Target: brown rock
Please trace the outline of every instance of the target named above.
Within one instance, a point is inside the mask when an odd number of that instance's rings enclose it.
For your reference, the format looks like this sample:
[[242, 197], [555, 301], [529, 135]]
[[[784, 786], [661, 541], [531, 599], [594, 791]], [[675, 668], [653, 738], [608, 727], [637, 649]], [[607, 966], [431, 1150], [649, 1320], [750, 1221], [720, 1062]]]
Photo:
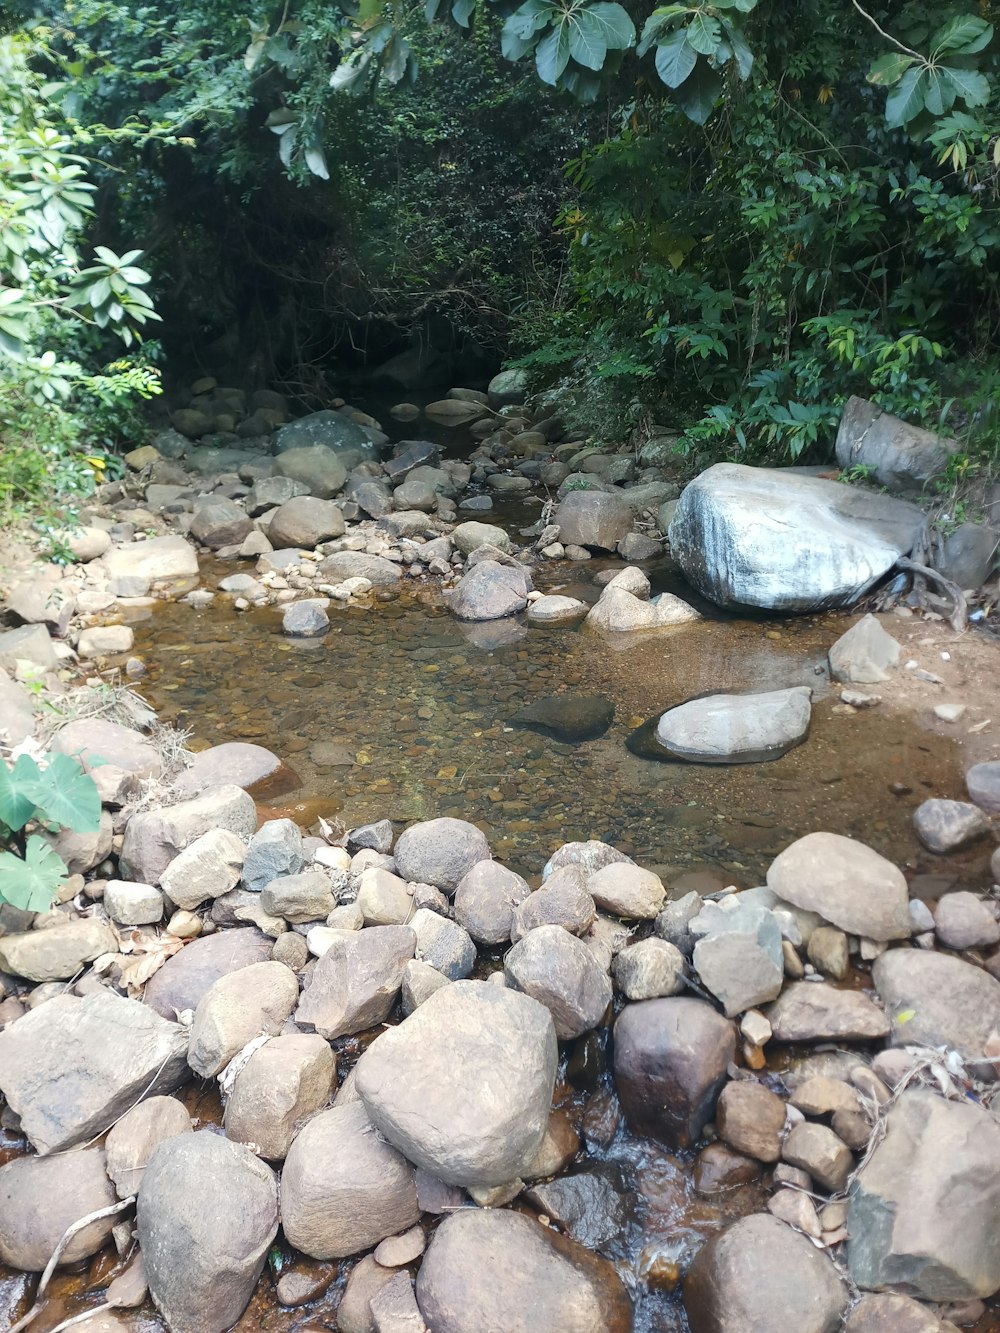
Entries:
[[854, 1164], [853, 1157], [848, 1147], [831, 1129], [821, 1125], [810, 1123], [801, 1123], [794, 1126], [788, 1135], [783, 1146], [782, 1155], [785, 1161], [806, 1171], [831, 1193], [843, 1189]]
[[[116, 1193], [106, 1173], [104, 1150], [92, 1147], [44, 1158], [33, 1156], [16, 1158], [0, 1168], [0, 1263], [26, 1271], [41, 1271], [46, 1266], [66, 1230], [80, 1218], [117, 1203]], [[60, 1265], [71, 1264], [95, 1254], [105, 1245], [117, 1220], [114, 1215], [89, 1224], [73, 1237], [60, 1259]]]
[[781, 1139], [785, 1121], [785, 1106], [781, 1098], [758, 1083], [740, 1080], [728, 1083], [722, 1091], [716, 1110], [716, 1124], [720, 1138], [737, 1151], [764, 1162], [777, 1162], [781, 1155]]
[[316, 1033], [278, 1035], [254, 1052], [236, 1077], [225, 1111], [224, 1128], [228, 1137], [251, 1147], [261, 1156], [270, 1160], [283, 1160], [296, 1132], [304, 1121], [327, 1105], [336, 1074], [336, 1059], [328, 1042]]
[[107, 1170], [115, 1185], [119, 1197], [124, 1198], [137, 1193], [148, 1159], [159, 1143], [169, 1138], [192, 1131], [191, 1118], [183, 1104], [173, 1097], [157, 1096], [149, 1098], [128, 1110], [109, 1132], [106, 1140]]

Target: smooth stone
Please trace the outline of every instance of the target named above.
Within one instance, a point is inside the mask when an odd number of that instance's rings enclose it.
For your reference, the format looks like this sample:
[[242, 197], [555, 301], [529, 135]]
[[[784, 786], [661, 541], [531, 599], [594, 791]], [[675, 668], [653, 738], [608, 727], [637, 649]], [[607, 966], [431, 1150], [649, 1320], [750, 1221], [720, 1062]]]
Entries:
[[815, 912], [847, 933], [879, 941], [907, 939], [911, 932], [908, 905], [908, 890], [905, 878], [896, 866], [865, 845], [837, 834], [818, 831], [799, 839], [788, 847], [773, 861], [767, 872], [767, 885], [779, 898], [803, 910]]
[[691, 762], [724, 764], [766, 762], [780, 757], [806, 739], [811, 719], [811, 690], [806, 685], [754, 695], [714, 695], [689, 701], [662, 714], [656, 727], [656, 741], [668, 755]]
[[986, 1046], [1000, 1022], [1000, 982], [983, 969], [957, 958], [921, 950], [892, 949], [877, 958], [872, 967], [874, 985], [891, 1021], [891, 1045], [952, 1048], [969, 1061], [982, 1061]]
[[868, 997], [857, 991], [838, 990], [826, 983], [799, 981], [786, 986], [779, 998], [767, 1010], [766, 1016], [771, 1025], [775, 1040], [794, 1042], [845, 1040], [869, 1041], [885, 1037], [891, 1026], [885, 1012]]
[[587, 696], [568, 694], [557, 694], [536, 701], [519, 710], [508, 719], [508, 725], [537, 732], [564, 743], [577, 743], [603, 736], [614, 721], [614, 704], [602, 696]]

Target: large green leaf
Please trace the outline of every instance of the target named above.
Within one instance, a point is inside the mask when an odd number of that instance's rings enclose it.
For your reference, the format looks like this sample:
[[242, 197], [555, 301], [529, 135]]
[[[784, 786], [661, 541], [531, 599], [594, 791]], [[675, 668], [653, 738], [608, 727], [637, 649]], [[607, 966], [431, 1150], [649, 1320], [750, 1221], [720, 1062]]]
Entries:
[[476, 7], [476, 0], [454, 0], [451, 11], [453, 20], [465, 29], [469, 27], [471, 17]]
[[535, 52], [536, 71], [543, 82], [554, 87], [565, 70], [570, 58], [569, 43], [569, 23], [564, 21], [560, 23], [539, 42]]
[[670, 88], [677, 88], [690, 76], [697, 63], [697, 54], [688, 43], [685, 29], [680, 29], [673, 33], [669, 39], [657, 46], [655, 60], [656, 69], [662, 81]]
[[694, 16], [686, 30], [688, 43], [701, 55], [714, 55], [721, 37], [721, 27], [717, 19], [699, 11]]
[[636, 38], [635, 26], [627, 12], [620, 4], [602, 0], [581, 11], [598, 24], [606, 46], [610, 50], [626, 50], [632, 47]]
[[895, 128], [903, 127], [923, 111], [925, 106], [926, 68], [914, 66], [906, 72], [896, 87], [889, 93], [886, 104], [886, 121], [889, 126]]
[[674, 100], [687, 117], [699, 125], [705, 124], [723, 90], [723, 81], [720, 75], [704, 62], [700, 62], [697, 68], [685, 82], [674, 93]]
[[35, 834], [28, 838], [24, 861], [9, 852], [0, 853], [0, 903], [6, 902], [27, 911], [42, 911], [49, 907], [56, 890], [68, 875], [67, 867], [47, 842]]
[[561, 13], [551, 0], [527, 0], [505, 22], [503, 32], [524, 40], [529, 39], [535, 33], [552, 22], [555, 17], [561, 17]]
[[79, 833], [94, 832], [100, 827], [101, 801], [94, 781], [73, 758], [62, 754], [51, 755], [47, 768], [26, 789], [28, 794], [32, 795], [40, 816], [49, 822]]
[[21, 830], [35, 813], [36, 800], [32, 791], [40, 776], [38, 766], [30, 756], [23, 754], [17, 758], [12, 770], [8, 770], [5, 763], [0, 760], [0, 821], [13, 831]]
[[974, 54], [983, 50], [993, 38], [993, 26], [982, 18], [974, 15], [961, 15], [952, 19], [941, 27], [932, 39], [931, 47], [934, 54]]
[[607, 54], [607, 44], [603, 37], [600, 25], [588, 10], [584, 9], [573, 15], [569, 21], [569, 51], [572, 59], [582, 66], [593, 71], [601, 70]]
[[915, 63], [916, 57], [895, 52], [884, 55], [874, 62], [870, 68], [866, 80], [873, 85], [889, 87], [899, 82], [908, 69]]
[[990, 98], [991, 86], [987, 76], [975, 71], [946, 66], [940, 70], [941, 77], [954, 89], [955, 94], [963, 99], [968, 107], [977, 107], [985, 105]]
[[741, 30], [733, 23], [724, 19], [723, 25], [732, 47], [740, 78], [744, 80], [748, 79], [752, 70], [754, 56]]
[[944, 73], [941, 69], [929, 68], [926, 72], [926, 81], [924, 97], [924, 104], [927, 111], [936, 116], [940, 116], [949, 111], [955, 102], [956, 90], [952, 84], [944, 78]]

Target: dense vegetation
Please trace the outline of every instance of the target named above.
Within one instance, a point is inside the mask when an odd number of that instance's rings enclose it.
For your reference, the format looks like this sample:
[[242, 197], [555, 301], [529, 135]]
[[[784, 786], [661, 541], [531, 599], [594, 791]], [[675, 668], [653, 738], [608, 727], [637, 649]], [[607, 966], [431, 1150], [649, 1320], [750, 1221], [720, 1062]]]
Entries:
[[683, 429], [682, 447], [708, 457], [788, 455], [828, 443], [844, 397], [858, 391], [919, 422], [962, 432], [971, 454], [995, 450], [1000, 394], [997, 366], [1000, 149], [995, 36], [989, 4], [842, 0], [730, 0], [658, 7], [607, 0], [430, 0], [419, 6], [375, 0], [298, 0], [258, 8], [242, 0], [196, 0], [174, 10], [133, 0], [69, 0], [15, 5], [17, 26], [0, 39], [0, 505], [21, 504], [46, 489], [83, 493], [110, 465], [108, 453], [137, 427], [136, 404], [159, 389], [159, 371], [182, 378], [205, 370], [250, 386], [271, 383], [318, 407], [351, 377], [409, 347], [427, 371], [480, 381], [506, 357], [518, 357], [582, 427], [614, 440], [652, 422]]

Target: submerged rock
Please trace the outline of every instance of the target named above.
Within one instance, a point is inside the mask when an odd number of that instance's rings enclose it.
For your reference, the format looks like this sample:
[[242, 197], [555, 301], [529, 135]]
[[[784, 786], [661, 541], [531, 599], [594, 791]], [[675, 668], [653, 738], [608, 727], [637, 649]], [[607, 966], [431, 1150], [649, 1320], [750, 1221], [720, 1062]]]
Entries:
[[754, 695], [713, 695], [691, 700], [664, 713], [656, 724], [655, 739], [664, 757], [699, 763], [726, 764], [764, 762], [779, 758], [807, 738], [811, 716], [811, 689], [803, 686]]
[[557, 694], [536, 701], [519, 710], [508, 719], [508, 725], [534, 731], [566, 743], [576, 743], [599, 737], [607, 731], [614, 719], [614, 704], [602, 696], [589, 696], [566, 694]]

